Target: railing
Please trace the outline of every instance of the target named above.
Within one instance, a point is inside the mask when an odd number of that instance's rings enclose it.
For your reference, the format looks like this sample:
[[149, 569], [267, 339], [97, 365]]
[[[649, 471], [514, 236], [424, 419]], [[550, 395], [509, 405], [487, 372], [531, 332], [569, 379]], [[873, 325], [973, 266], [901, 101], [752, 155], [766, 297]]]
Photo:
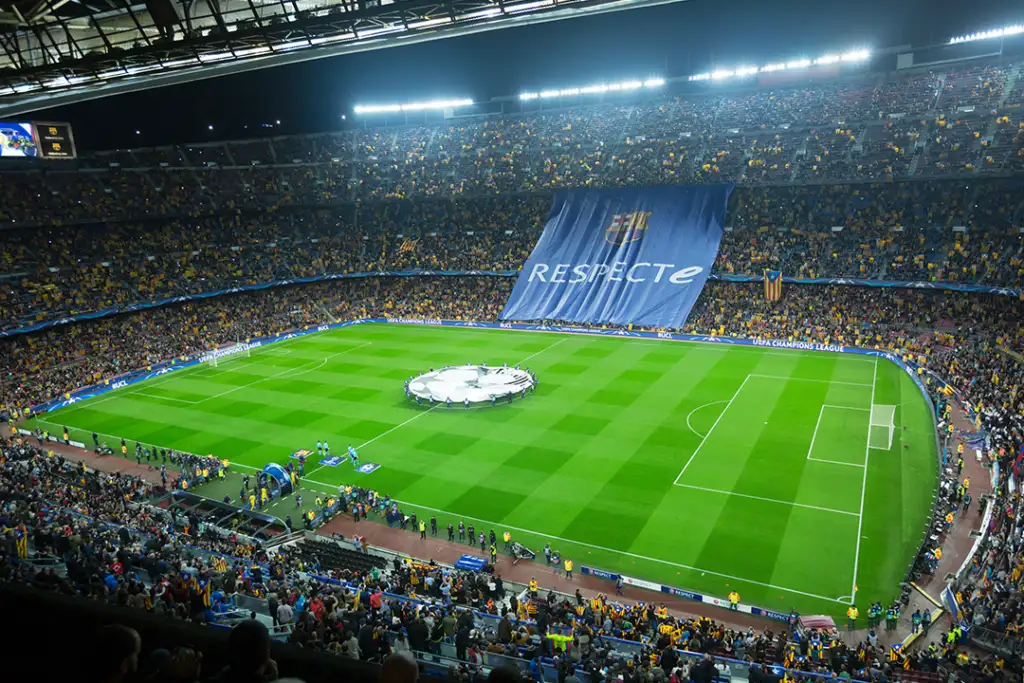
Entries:
[[1019, 634], [1002, 633], [973, 625], [967, 633], [968, 641], [973, 645], [988, 652], [1001, 655], [1005, 657], [1011, 657], [1024, 652], [1024, 638]]
[[262, 544], [264, 549], [269, 549], [278, 547], [293, 541], [298, 540], [304, 537], [304, 531], [300, 530], [287, 534], [282, 534]]

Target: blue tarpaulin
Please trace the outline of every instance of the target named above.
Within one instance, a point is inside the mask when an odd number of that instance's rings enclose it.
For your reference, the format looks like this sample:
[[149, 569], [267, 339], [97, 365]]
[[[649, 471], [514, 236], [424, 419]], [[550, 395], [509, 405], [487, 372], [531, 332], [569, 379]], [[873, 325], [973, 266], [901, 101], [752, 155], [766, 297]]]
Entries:
[[720, 245], [731, 185], [708, 185], [700, 186], [668, 186], [642, 189], [574, 190], [557, 193], [545, 230], [520, 274], [510, 298], [501, 315], [503, 320], [556, 320], [580, 323], [633, 324], [666, 328], [681, 328], [709, 276]]
[[482, 571], [487, 562], [485, 559], [471, 555], [466, 554], [461, 556], [454, 566], [460, 570], [477, 572]]

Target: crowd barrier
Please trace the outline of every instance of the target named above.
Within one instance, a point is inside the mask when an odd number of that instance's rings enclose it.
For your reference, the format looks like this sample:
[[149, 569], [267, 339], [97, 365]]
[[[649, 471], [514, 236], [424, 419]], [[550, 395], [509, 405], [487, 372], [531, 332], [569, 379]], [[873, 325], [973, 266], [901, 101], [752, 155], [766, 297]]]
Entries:
[[[355, 273], [337, 273], [252, 284], [200, 293], [150, 300], [122, 306], [110, 307], [42, 322], [26, 323], [17, 327], [0, 330], [0, 338], [24, 334], [76, 322], [97, 319], [125, 313], [142, 311], [167, 305], [211, 298], [227, 294], [257, 291], [286, 286], [339, 280], [382, 277], [516, 277], [519, 271], [464, 270], [459, 271], [404, 270], [400, 271], [379, 271]], [[843, 278], [797, 278], [783, 276], [783, 283], [797, 285], [831, 285], [947, 291], [966, 293], [981, 293], [1024, 298], [1024, 289], [1007, 288], [940, 281], [895, 281]], [[745, 283], [763, 282], [763, 276], [710, 274], [709, 280], [726, 282]]]
[[968, 641], [973, 645], [988, 652], [998, 654], [1007, 658], [1017, 657], [1024, 649], [1024, 643], [1019, 634], [999, 632], [973, 625], [968, 633]]
[[[660, 584], [587, 566], [582, 566], [580, 570], [582, 574], [604, 579], [615, 581], [621, 578], [623, 584], [698, 602], [728, 609], [730, 605], [728, 600]], [[787, 614], [743, 603], [738, 603], [737, 611], [755, 616], [763, 617], [786, 623], [790, 620]]]

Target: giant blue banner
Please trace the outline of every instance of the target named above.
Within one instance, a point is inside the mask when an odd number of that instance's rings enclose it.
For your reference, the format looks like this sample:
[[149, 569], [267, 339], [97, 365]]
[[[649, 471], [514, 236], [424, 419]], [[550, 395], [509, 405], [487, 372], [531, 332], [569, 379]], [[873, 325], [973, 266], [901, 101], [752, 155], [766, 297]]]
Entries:
[[[72, 323], [102, 318], [125, 313], [142, 311], [172, 304], [200, 300], [230, 294], [263, 290], [278, 287], [328, 281], [382, 277], [463, 277], [468, 276], [513, 277], [518, 274], [514, 271], [451, 271], [407, 270], [403, 271], [381, 271], [346, 273], [330, 273], [322, 275], [252, 284], [226, 289], [133, 303], [121, 306], [105, 308], [39, 322], [33, 313], [32, 322], [23, 321], [11, 328], [0, 330], [0, 338], [24, 334]], [[796, 278], [783, 276], [784, 284], [830, 285], [921, 289], [975, 293], [985, 293], [1004, 296], [1024, 297], [1024, 290], [940, 281], [888, 281], [841, 278]], [[712, 274], [708, 279], [730, 282], [763, 282], [763, 276]]]
[[504, 320], [556, 320], [580, 323], [634, 324], [662, 328], [681, 328], [708, 278], [720, 245], [731, 185], [708, 185], [700, 186], [667, 186], [643, 189], [574, 190], [558, 192], [544, 231], [520, 274], [501, 316]]

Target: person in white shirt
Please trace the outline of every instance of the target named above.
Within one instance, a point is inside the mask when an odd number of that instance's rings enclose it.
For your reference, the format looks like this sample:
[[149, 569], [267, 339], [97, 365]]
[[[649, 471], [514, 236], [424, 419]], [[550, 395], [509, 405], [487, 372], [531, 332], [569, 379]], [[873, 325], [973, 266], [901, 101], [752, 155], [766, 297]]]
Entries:
[[292, 607], [288, 603], [283, 603], [278, 607], [277, 614], [278, 622], [281, 624], [286, 624], [291, 623], [294, 617], [294, 612]]

